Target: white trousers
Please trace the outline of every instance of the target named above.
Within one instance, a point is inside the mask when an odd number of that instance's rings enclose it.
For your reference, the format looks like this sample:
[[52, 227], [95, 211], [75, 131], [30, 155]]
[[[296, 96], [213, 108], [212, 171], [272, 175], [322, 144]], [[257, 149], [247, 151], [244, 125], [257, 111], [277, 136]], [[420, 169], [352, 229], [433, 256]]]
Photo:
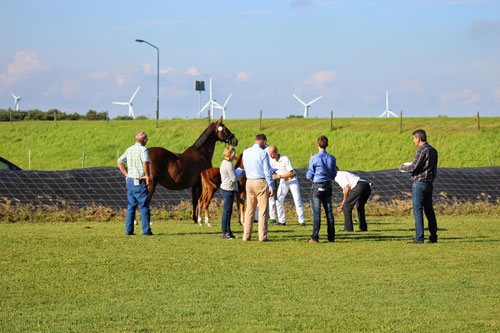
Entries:
[[[284, 201], [289, 189], [292, 195], [295, 205], [299, 223], [305, 223], [305, 219], [300, 192], [299, 184], [296, 177], [292, 180], [286, 181], [283, 179], [281, 179], [278, 189], [276, 203], [278, 218], [278, 223], [286, 223], [285, 211], [284, 206]], [[271, 205], [269, 208], [271, 209]]]

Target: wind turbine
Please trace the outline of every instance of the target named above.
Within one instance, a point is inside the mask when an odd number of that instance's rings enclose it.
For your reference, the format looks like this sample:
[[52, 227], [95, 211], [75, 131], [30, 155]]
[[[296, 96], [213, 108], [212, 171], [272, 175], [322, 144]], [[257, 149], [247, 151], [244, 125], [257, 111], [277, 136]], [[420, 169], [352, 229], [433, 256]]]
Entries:
[[19, 101], [21, 100], [21, 96], [17, 96], [11, 92], [12, 97], [15, 99], [14, 108], [17, 111], [19, 111]]
[[230, 93], [223, 106], [222, 106], [213, 99], [212, 90], [212, 78], [210, 78], [209, 81], [209, 101], [205, 104], [203, 108], [199, 110], [198, 115], [199, 119], [201, 117], [201, 113], [210, 106], [210, 118], [213, 119], [214, 115], [214, 108], [222, 110], [223, 115], [223, 119], [226, 119], [226, 111], [225, 113], [227, 103], [228, 103], [232, 95], [232, 93]]
[[140, 86], [138, 86], [138, 87], [134, 93], [129, 101], [130, 102], [112, 102], [113, 104], [124, 105], [128, 105], [129, 109], [129, 113], [128, 116], [133, 118], [134, 119], [135, 119], [134, 112], [133, 114], [133, 109], [132, 107], [133, 103], [132, 103], [134, 99], [140, 88]]
[[313, 100], [308, 103], [303, 102], [301, 99], [294, 94], [293, 95], [300, 103], [304, 105], [305, 109], [304, 110], [304, 118], [308, 118], [309, 108], [313, 103], [322, 98], [322, 96], [320, 96]]
[[[226, 106], [228, 103], [232, 95], [232, 91], [229, 96], [227, 98], [225, 102], [220, 109], [222, 110], [223, 119], [226, 119]], [[218, 106], [217, 108], [219, 108]], [[213, 116], [212, 117], [213, 119]]]
[[385, 117], [390, 118], [391, 114], [394, 117], [398, 118], [398, 116], [389, 109], [388, 104], [388, 90], [386, 90], [386, 109], [379, 117], [379, 118], [382, 117], [387, 116]]

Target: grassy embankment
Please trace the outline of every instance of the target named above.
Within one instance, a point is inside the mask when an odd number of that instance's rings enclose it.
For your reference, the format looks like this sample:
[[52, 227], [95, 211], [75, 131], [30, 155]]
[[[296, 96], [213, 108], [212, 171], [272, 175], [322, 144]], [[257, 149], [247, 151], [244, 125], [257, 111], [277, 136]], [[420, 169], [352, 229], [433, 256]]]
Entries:
[[[500, 225], [497, 217], [439, 217], [439, 244], [406, 245], [413, 236], [413, 220], [409, 218], [370, 218], [369, 233], [339, 234], [336, 243], [325, 243], [325, 228], [321, 229], [322, 244], [305, 244], [311, 230], [310, 224], [305, 228], [291, 225], [285, 228], [271, 227], [269, 236], [275, 242], [265, 243], [220, 240], [217, 228], [201, 228], [188, 221], [184, 222], [167, 221], [153, 224], [154, 237], [124, 236], [123, 222], [30, 223], [0, 224], [2, 239], [0, 243], [0, 331], [106, 331], [272, 331], [376, 331], [491, 332], [500, 330]], [[234, 232], [241, 237], [241, 226], [234, 225]]]
[[[423, 128], [428, 132], [428, 142], [439, 150], [439, 167], [466, 167], [489, 166], [488, 156], [492, 165], [500, 166], [500, 118], [481, 118], [481, 130], [477, 130], [476, 118], [409, 118], [403, 120], [403, 132], [399, 133], [399, 119], [359, 118], [348, 118], [334, 119], [334, 128], [330, 131], [330, 119], [264, 119], [261, 131], [258, 120], [225, 120], [226, 125], [239, 138], [238, 152], [252, 144], [256, 134], [263, 132], [267, 135], [269, 143], [277, 145], [281, 153], [290, 157], [295, 168], [307, 168], [310, 155], [316, 153], [315, 140], [321, 134], [327, 135], [330, 140], [329, 152], [335, 155], [341, 168], [348, 170], [362, 170], [367, 171], [396, 168], [400, 163], [414, 159], [415, 147], [410, 136], [414, 129]], [[197, 120], [161, 120], [157, 129], [153, 120], [137, 121], [89, 121], [60, 121], [57, 128], [50, 122], [35, 121], [8, 123], [0, 123], [0, 156], [7, 158], [24, 169], [28, 169], [28, 150], [31, 150], [31, 169], [56, 170], [78, 168], [82, 167], [82, 157], [85, 150], [85, 167], [116, 166], [116, 157], [133, 143], [133, 134], [142, 128], [147, 131], [150, 139], [148, 147], [161, 146], [175, 152], [182, 152], [194, 142], [207, 126], [207, 120]], [[222, 159], [223, 143], [217, 143], [213, 163], [217, 167]]]

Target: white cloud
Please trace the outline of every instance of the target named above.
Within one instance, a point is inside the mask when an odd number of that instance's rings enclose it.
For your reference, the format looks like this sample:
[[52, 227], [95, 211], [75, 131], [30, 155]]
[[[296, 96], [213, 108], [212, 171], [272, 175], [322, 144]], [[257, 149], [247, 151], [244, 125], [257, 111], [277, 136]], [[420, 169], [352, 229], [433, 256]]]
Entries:
[[415, 93], [417, 94], [422, 93], [423, 89], [421, 84], [419, 80], [405, 80], [399, 83], [398, 90], [404, 93]]
[[125, 82], [125, 76], [123, 75], [119, 75], [117, 76], [115, 81], [118, 86], [120, 86], [124, 84]]
[[144, 64], [143, 66], [143, 70], [144, 74], [149, 74], [150, 72], [151, 74], [152, 68], [151, 64]]
[[242, 72], [238, 72], [236, 75], [236, 80], [242, 82], [249, 81], [253, 75], [250, 73]]
[[481, 100], [480, 94], [474, 93], [471, 89], [465, 88], [459, 90], [451, 92], [444, 92], [440, 93], [440, 100], [442, 104], [446, 105], [454, 103], [458, 103], [460, 104], [467, 105], [475, 103]]
[[161, 75], [165, 75], [171, 73], [177, 73], [181, 72], [181, 70], [173, 68], [174, 67], [168, 67], [164, 69], [160, 69], [160, 73]]
[[321, 71], [314, 74], [305, 81], [306, 84], [312, 85], [316, 87], [317, 88], [323, 88], [325, 84], [331, 83], [337, 79], [337, 75], [336, 72], [329, 70], [324, 70], [326, 71]]
[[87, 77], [94, 80], [104, 80], [109, 78], [110, 76], [109, 72], [94, 72], [86, 75], [86, 77]]
[[476, 34], [496, 33], [500, 33], [500, 21], [498, 20], [488, 21], [490, 20], [478, 20], [473, 22], [471, 27], [471, 31]]
[[0, 74], [0, 80], [11, 81], [15, 81], [18, 79], [23, 78], [35, 71], [42, 69], [41, 63], [37, 53], [33, 50], [24, 50], [16, 53], [14, 58], [14, 62], [8, 66], [7, 73]]
[[500, 101], [500, 87], [499, 87], [495, 89], [494, 93], [494, 97], [499, 103]]
[[79, 82], [76, 80], [67, 80], [63, 82], [61, 92], [62, 92], [62, 96], [66, 99], [72, 99], [78, 91], [80, 86]]
[[200, 74], [199, 70], [194, 66], [190, 67], [185, 73], [185, 74], [193, 76], [199, 76]]
[[51, 85], [47, 87], [48, 88], [44, 91], [43, 95], [47, 97], [56, 96], [59, 92], [59, 86], [56, 84], [51, 84]]

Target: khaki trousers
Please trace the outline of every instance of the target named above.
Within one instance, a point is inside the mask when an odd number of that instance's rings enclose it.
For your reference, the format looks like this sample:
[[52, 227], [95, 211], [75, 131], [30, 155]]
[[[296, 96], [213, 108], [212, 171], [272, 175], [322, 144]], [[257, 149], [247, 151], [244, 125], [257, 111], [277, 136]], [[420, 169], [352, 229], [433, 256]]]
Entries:
[[246, 201], [247, 199], [245, 214], [244, 226], [243, 241], [249, 241], [251, 237], [254, 220], [254, 216], [257, 204], [259, 205], [258, 229], [259, 241], [267, 239], [268, 208], [269, 188], [266, 179], [247, 179], [246, 186]]

